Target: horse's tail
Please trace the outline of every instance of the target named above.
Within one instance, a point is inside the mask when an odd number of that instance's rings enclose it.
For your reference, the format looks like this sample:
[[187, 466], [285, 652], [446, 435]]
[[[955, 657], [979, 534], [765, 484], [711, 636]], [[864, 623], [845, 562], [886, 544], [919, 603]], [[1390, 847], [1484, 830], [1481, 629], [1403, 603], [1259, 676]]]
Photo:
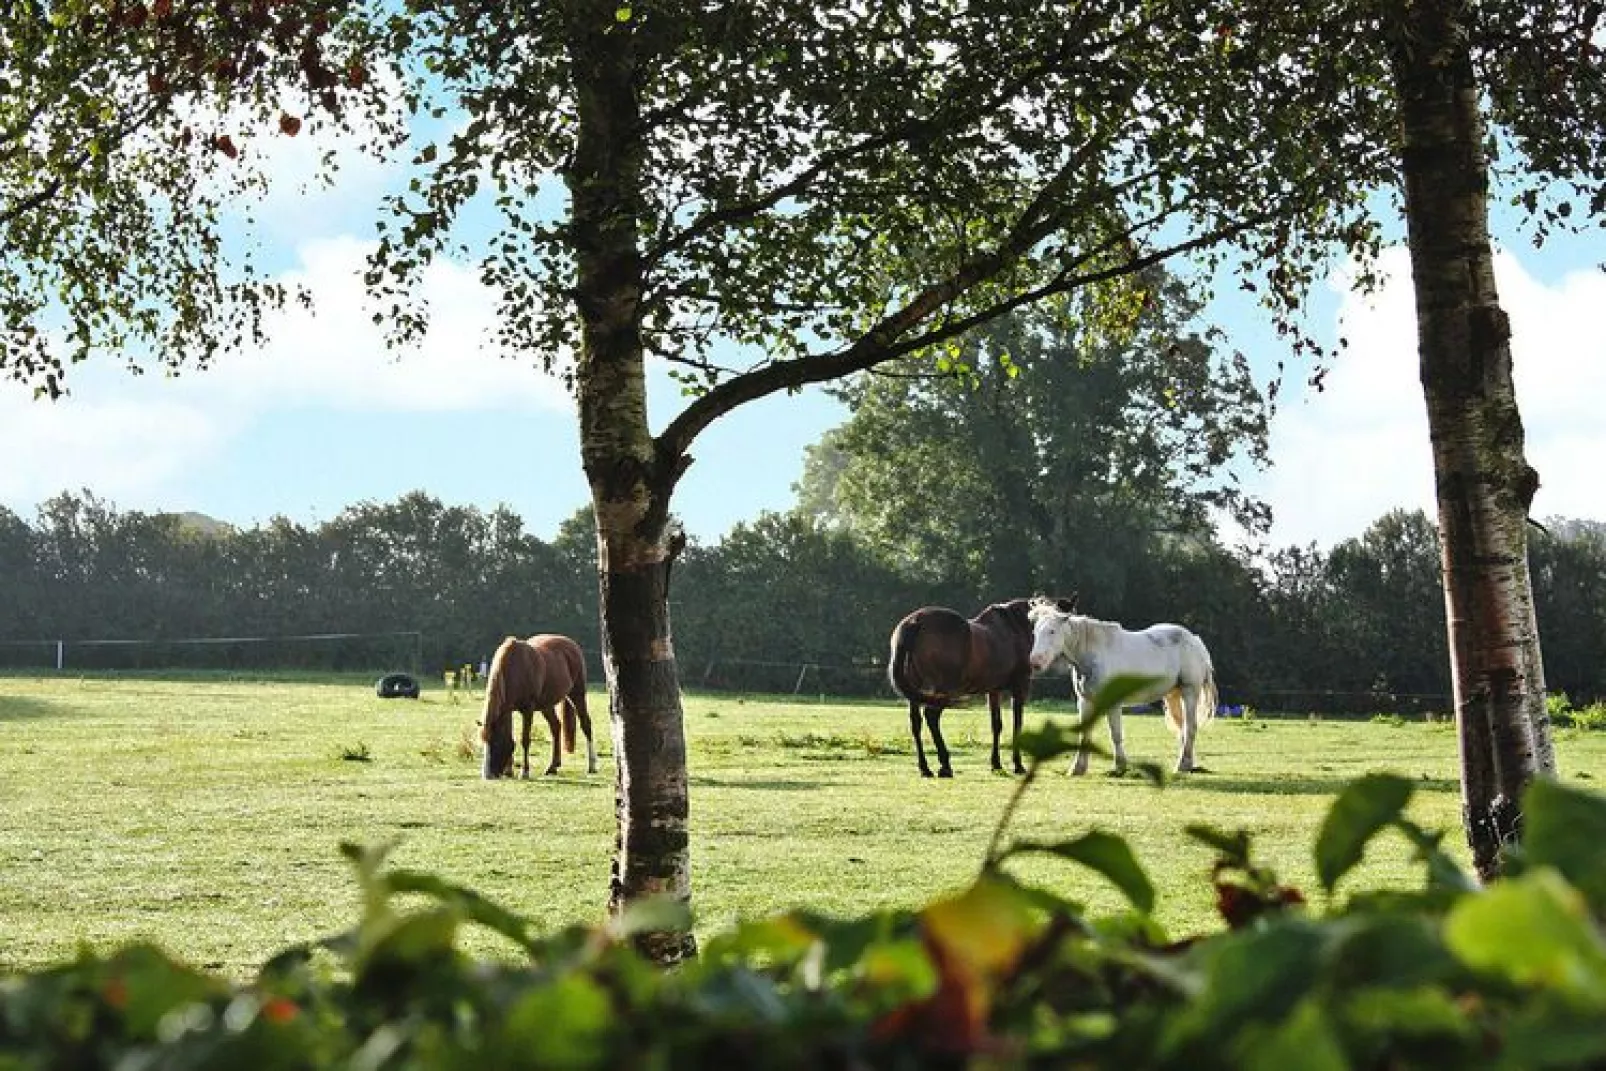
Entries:
[[1207, 654], [1207, 670], [1206, 677], [1201, 693], [1203, 709], [1196, 723], [1201, 727], [1214, 717], [1219, 703], [1219, 695], [1216, 680], [1214, 676], [1213, 665], [1209, 663]]
[[589, 725], [589, 717], [586, 705], [586, 675], [584, 655], [577, 643], [572, 643], [567, 655], [572, 681], [571, 687], [564, 701], [563, 730], [566, 751], [572, 754], [575, 750], [579, 716], [586, 715], [586, 720]]
[[904, 620], [895, 630], [892, 637], [888, 668], [889, 682], [896, 692], [909, 701], [929, 704], [935, 701], [925, 694], [914, 684], [909, 675], [909, 663], [913, 656], [913, 649], [920, 627], [918, 620]]
[[516, 637], [508, 636], [495, 652], [487, 674], [484, 703], [480, 720], [480, 739], [484, 742], [489, 742], [492, 723], [506, 708], [506, 691], [508, 670], [504, 664], [508, 654], [513, 648]]
[[569, 753], [574, 753], [578, 728], [577, 705], [583, 708], [585, 701], [584, 688], [583, 684], [577, 684], [575, 689], [564, 699], [563, 730], [565, 750]]
[[[1161, 700], [1167, 725], [1174, 735], [1180, 735], [1183, 729], [1185, 721], [1185, 711], [1184, 702], [1180, 688], [1174, 688], [1163, 696]], [[1204, 693], [1201, 689], [1201, 701]]]

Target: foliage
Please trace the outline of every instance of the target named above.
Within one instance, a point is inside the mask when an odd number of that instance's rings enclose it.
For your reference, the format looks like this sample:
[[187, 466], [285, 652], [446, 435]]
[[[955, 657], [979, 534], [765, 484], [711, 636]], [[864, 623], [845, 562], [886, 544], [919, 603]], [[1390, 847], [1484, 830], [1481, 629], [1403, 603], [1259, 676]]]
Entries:
[[1598, 701], [1581, 708], [1575, 708], [1565, 694], [1554, 693], [1547, 697], [1547, 708], [1554, 726], [1590, 731], [1606, 729], [1606, 702]]
[[[274, 955], [247, 984], [230, 985], [142, 944], [0, 979], [0, 1061], [11, 1067], [276, 1067], [977, 1066], [1237, 1067], [1314, 1066], [1573, 1067], [1605, 1059], [1606, 889], [1597, 846], [1606, 828], [1606, 800], [1547, 780], [1536, 783], [1526, 804], [1530, 830], [1511, 876], [1479, 889], [1407, 815], [1415, 785], [1394, 775], [1369, 775], [1344, 788], [1315, 842], [1323, 899], [1319, 908], [1255, 860], [1247, 833], [1190, 828], [1217, 856], [1211, 879], [1227, 929], [1173, 941], [1151, 919], [1153, 887], [1121, 837], [1095, 829], [1054, 844], [1018, 842], [992, 854], [971, 885], [918, 908], [837, 920], [801, 910], [742, 923], [706, 943], [700, 959], [667, 972], [643, 962], [626, 940], [636, 927], [663, 928], [665, 903], [646, 903], [609, 924], [538, 935], [528, 921], [464, 887], [417, 870], [386, 865], [390, 848], [344, 846], [361, 888], [362, 917], [351, 930]], [[1104, 875], [1129, 898], [1129, 910], [1093, 919], [1075, 902], [1012, 877], [1007, 863], [1023, 852], [1048, 852]], [[1344, 878], [1383, 831], [1405, 836], [1424, 867], [1421, 886], [1338, 896]], [[1044, 730], [1031, 741], [1032, 771], [1076, 748], [1083, 726]], [[458, 948], [468, 928], [494, 934], [520, 955], [518, 964], [474, 960]]]
[[217, 4], [186, 0], [125, 0], [115, 3], [50, 0], [0, 5], [0, 325], [0, 373], [53, 397], [65, 390], [66, 366], [95, 352], [115, 354], [133, 367], [203, 365], [220, 353], [264, 338], [263, 314], [291, 296], [282, 285], [262, 277], [250, 246], [235, 241], [232, 229], [249, 223], [264, 183], [261, 144], [300, 133], [362, 131], [375, 148], [395, 138], [361, 57], [332, 39], [325, 0]]
[[[973, 612], [990, 601], [1035, 590], [1078, 590], [1090, 612], [1135, 624], [1178, 619], [1208, 638], [1227, 703], [1284, 711], [1416, 716], [1450, 709], [1434, 526], [1423, 513], [1392, 512], [1326, 554], [1291, 547], [1256, 559], [1201, 540], [1149, 535], [1100, 542], [1097, 555], [1072, 554], [1064, 571], [1021, 574], [1019, 589], [899, 565], [900, 552], [851, 523], [801, 508], [739, 524], [715, 544], [690, 544], [674, 574], [675, 640], [687, 684], [732, 691], [872, 695], [884, 687], [885, 644], [892, 624], [915, 606], [940, 603]], [[277, 519], [240, 531], [183, 516], [122, 511], [90, 494], [62, 494], [43, 504], [32, 523], [0, 508], [0, 572], [7, 576], [5, 611], [0, 617], [0, 655], [8, 664], [49, 665], [55, 648], [23, 641], [421, 631], [423, 674], [485, 657], [508, 632], [558, 631], [596, 652], [595, 528], [588, 509], [575, 512], [550, 542], [530, 535], [512, 510], [452, 506], [417, 491], [387, 503], [360, 502], [318, 526]], [[1587, 524], [1551, 519], [1535, 543], [1536, 590], [1551, 685], [1579, 698], [1580, 711], [1552, 708], [1557, 725], [1598, 726], [1602, 717], [1587, 704], [1606, 696], [1606, 670], [1592, 636], [1606, 636], [1606, 598], [1582, 598], [1606, 579], [1606, 542]], [[68, 654], [82, 668], [174, 668], [189, 665], [380, 670], [396, 657], [412, 658], [411, 639], [364, 649], [334, 647], [91, 648]], [[996, 518], [974, 535], [999, 543]]]
[[[800, 507], [860, 536], [911, 571], [934, 577], [962, 577], [982, 590], [1019, 592], [1074, 585], [1095, 598], [1140, 585], [1104, 579], [1138, 563], [1121, 549], [1133, 541], [1152, 545], [1154, 532], [1207, 532], [1209, 508], [1227, 511], [1252, 529], [1265, 519], [1264, 508], [1243, 495], [1226, 469], [1235, 458], [1262, 462], [1268, 408], [1240, 356], [1220, 355], [1214, 334], [1197, 330], [1198, 303], [1173, 279], [1155, 270], [1149, 299], [1128, 335], [1111, 341], [1091, 326], [1069, 327], [1068, 318], [1018, 313], [978, 329], [957, 349], [948, 374], [870, 377], [840, 389], [852, 416], [811, 451], [799, 491]], [[1085, 321], [1095, 317], [1073, 301]]]

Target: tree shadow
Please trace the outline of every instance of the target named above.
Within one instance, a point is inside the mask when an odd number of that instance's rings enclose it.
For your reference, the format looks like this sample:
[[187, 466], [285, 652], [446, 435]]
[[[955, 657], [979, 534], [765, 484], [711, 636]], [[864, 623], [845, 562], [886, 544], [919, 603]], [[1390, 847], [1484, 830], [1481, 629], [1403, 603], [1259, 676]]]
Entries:
[[824, 787], [831, 782], [816, 780], [799, 780], [779, 779], [757, 780], [726, 780], [703, 776], [694, 776], [689, 779], [689, 784], [694, 787], [703, 787], [787, 791], [811, 791]]
[[[1179, 776], [1171, 782], [1174, 786], [1204, 791], [1231, 794], [1284, 795], [1335, 795], [1352, 782], [1354, 778], [1338, 776], [1271, 778], [1252, 779], [1244, 778], [1224, 778], [1205, 771], [1197, 771], [1193, 774]], [[1418, 777], [1411, 780], [1419, 791], [1439, 793], [1460, 793], [1459, 781], [1451, 778]]]
[[0, 695], [0, 722], [17, 721], [54, 716], [59, 717], [69, 715], [72, 709], [69, 705], [50, 700], [27, 697]]

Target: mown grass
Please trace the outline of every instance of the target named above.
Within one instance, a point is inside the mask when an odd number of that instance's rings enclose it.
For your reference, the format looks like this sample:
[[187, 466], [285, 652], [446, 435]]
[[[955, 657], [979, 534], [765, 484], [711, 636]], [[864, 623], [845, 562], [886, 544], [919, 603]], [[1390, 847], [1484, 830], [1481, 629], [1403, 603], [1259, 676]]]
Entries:
[[[0, 969], [36, 966], [69, 957], [82, 942], [101, 948], [150, 939], [190, 962], [240, 978], [281, 947], [343, 929], [357, 916], [356, 888], [336, 844], [396, 840], [395, 861], [468, 885], [547, 927], [600, 920], [606, 899], [614, 833], [614, 781], [603, 694], [593, 694], [603, 772], [587, 777], [582, 752], [557, 777], [525, 782], [482, 782], [473, 748], [477, 703], [428, 690], [420, 701], [380, 701], [367, 679], [277, 682], [0, 676]], [[920, 903], [972, 877], [1015, 781], [989, 773], [985, 705], [950, 711], [945, 720], [957, 775], [952, 781], [925, 781], [916, 773], [904, 711], [890, 702], [839, 703], [689, 694], [685, 699], [692, 796], [694, 897], [701, 935], [737, 920], [802, 905], [841, 915]], [[1341, 721], [1219, 720], [1201, 736], [1200, 757], [1208, 771], [1158, 790], [1135, 778], [1046, 776], [1027, 796], [1012, 829], [1020, 836], [1052, 840], [1097, 826], [1126, 836], [1161, 892], [1156, 916], [1174, 935], [1215, 928], [1206, 876], [1210, 853], [1181, 835], [1190, 821], [1250, 830], [1262, 860], [1314, 894], [1311, 841], [1332, 794], [1349, 778], [1379, 768], [1406, 774], [1420, 783], [1412, 815], [1430, 827], [1451, 829], [1447, 842], [1462, 856], [1454, 736], [1448, 725], [1392, 719]], [[1118, 909], [1119, 895], [1095, 876], [1049, 859], [1017, 864], [1017, 872], [1083, 900], [1095, 914]], [[1390, 837], [1346, 887], [1417, 882], [1405, 844]], [[1128, 748], [1134, 757], [1171, 761], [1174, 744], [1157, 716], [1127, 716]], [[1602, 734], [1562, 733], [1563, 776], [1585, 779], [1606, 757]], [[476, 938], [475, 951], [503, 954], [489, 938]], [[1065, 713], [1064, 703], [1040, 702], [1032, 711]], [[534, 763], [547, 747], [539, 719]]]

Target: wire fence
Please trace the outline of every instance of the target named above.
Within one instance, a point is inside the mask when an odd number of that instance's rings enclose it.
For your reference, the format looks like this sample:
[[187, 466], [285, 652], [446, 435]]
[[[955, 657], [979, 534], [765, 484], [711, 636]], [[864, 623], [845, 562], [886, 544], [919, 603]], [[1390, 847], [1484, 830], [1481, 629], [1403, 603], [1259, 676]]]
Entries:
[[[700, 665], [680, 666], [684, 684], [712, 691], [848, 698], [896, 698], [884, 665], [873, 663], [846, 665], [809, 661], [776, 661], [733, 658], [704, 659]], [[1363, 716], [1393, 714], [1425, 717], [1449, 713], [1454, 706], [1448, 693], [1395, 691], [1383, 689], [1347, 690], [1262, 687], [1244, 682], [1220, 682], [1220, 714], [1237, 717], [1246, 713]], [[1038, 675], [1032, 688], [1037, 697], [1075, 700], [1070, 674], [1058, 669]]]
[[[406, 630], [389, 632], [334, 632], [296, 635], [0, 641], [0, 668], [85, 672], [214, 670], [238, 673], [270, 673], [276, 670], [324, 670], [334, 672], [407, 672], [438, 681], [440, 667], [424, 665], [422, 632]], [[897, 698], [883, 664], [873, 661], [846, 664], [808, 660], [772, 660], [718, 657], [685, 660], [679, 665], [682, 685], [699, 690], [742, 694], [806, 696], [812, 698]], [[1364, 716], [1386, 714], [1422, 717], [1447, 716], [1454, 706], [1445, 693], [1264, 687], [1249, 682], [1225, 681], [1219, 683], [1220, 714]], [[1069, 674], [1057, 669], [1038, 676], [1032, 687], [1037, 698], [1075, 701]], [[597, 684], [606, 680], [601, 652], [586, 650], [588, 677]], [[479, 674], [486, 656], [478, 655], [461, 660]]]
[[417, 673], [422, 671], [422, 632], [412, 630], [387, 632], [339, 632], [281, 635], [13, 640], [0, 642], [0, 668], [68, 671], [123, 671], [206, 670], [257, 672], [292, 669], [343, 672], [400, 670]]

